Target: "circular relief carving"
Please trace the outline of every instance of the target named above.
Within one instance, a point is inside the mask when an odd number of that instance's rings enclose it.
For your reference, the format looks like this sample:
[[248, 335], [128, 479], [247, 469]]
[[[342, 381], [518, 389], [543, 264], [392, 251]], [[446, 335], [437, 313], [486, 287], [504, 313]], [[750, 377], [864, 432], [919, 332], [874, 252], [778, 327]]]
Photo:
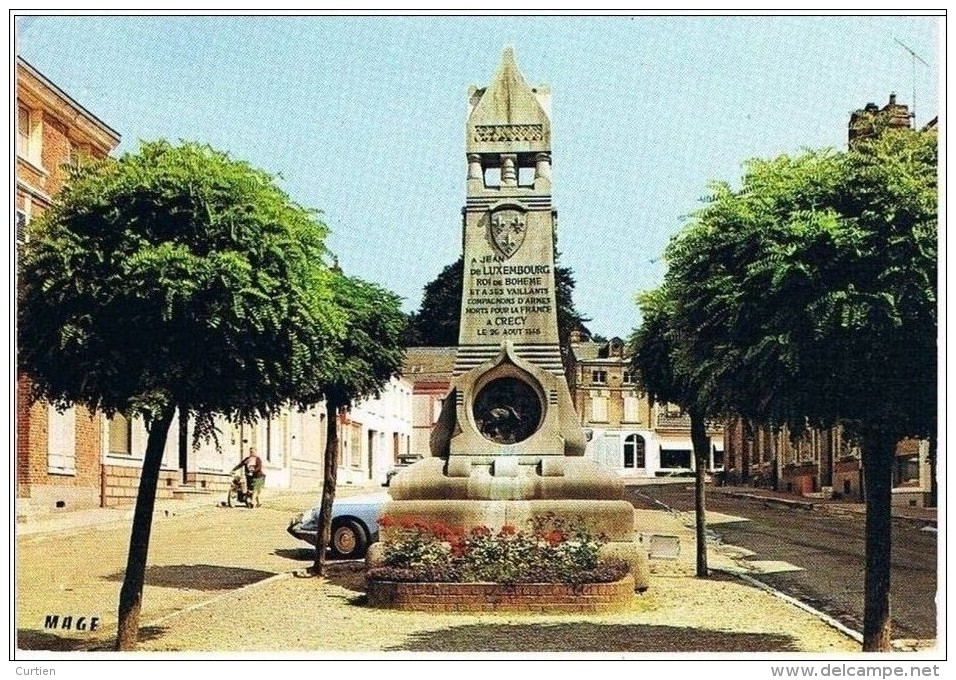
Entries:
[[480, 390], [474, 402], [473, 413], [479, 430], [484, 437], [494, 442], [502, 444], [513, 444], [523, 441], [536, 432], [540, 425], [542, 416], [542, 405], [540, 397], [531, 385], [514, 377], [503, 377], [492, 380]]

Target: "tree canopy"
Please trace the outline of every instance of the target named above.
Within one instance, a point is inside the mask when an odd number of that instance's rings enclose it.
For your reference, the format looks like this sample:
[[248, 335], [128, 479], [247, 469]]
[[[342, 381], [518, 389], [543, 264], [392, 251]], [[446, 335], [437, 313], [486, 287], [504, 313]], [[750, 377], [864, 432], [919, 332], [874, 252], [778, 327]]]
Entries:
[[196, 415], [198, 426], [210, 432], [213, 413], [247, 419], [297, 399], [302, 382], [326, 359], [330, 342], [344, 331], [344, 313], [336, 306], [330, 284], [335, 275], [324, 265], [326, 229], [315, 213], [292, 202], [267, 174], [204, 145], [152, 142], [133, 153], [75, 170], [50, 209], [30, 225], [19, 269], [19, 367], [31, 377], [35, 396], [60, 404], [76, 403], [108, 412], [140, 413], [149, 419], [164, 408], [179, 407]]
[[825, 426], [841, 421], [854, 432], [860, 422], [880, 422], [899, 436], [927, 436], [935, 427], [936, 373], [936, 144], [933, 132], [889, 131], [842, 154], [826, 151], [748, 163], [740, 191], [720, 183], [691, 226], [669, 245], [667, 281], [682, 311], [675, 320], [686, 343], [685, 368], [705, 390], [734, 403], [740, 414], [760, 422], [786, 424], [798, 432], [808, 421]]
[[864, 650], [889, 651], [890, 509], [895, 444], [904, 436], [933, 437], [936, 426], [937, 374], [937, 143], [935, 131], [888, 129], [851, 147], [847, 152], [815, 151], [747, 163], [740, 190], [721, 182], [687, 228], [668, 246], [665, 286], [675, 308], [671, 337], [679, 339], [679, 350], [671, 355], [675, 374], [689, 377], [703, 403], [724, 403], [751, 422], [802, 431], [806, 425], [829, 426], [838, 423], [861, 444], [867, 504], [864, 632]]

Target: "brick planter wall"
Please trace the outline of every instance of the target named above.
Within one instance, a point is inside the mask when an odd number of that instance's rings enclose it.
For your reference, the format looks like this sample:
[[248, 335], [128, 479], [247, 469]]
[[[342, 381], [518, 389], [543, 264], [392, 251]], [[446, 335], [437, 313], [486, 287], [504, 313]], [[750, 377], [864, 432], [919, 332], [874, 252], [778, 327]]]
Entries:
[[556, 583], [539, 583], [510, 585], [495, 583], [415, 583], [369, 580], [367, 584], [368, 602], [372, 607], [405, 610], [440, 612], [526, 612], [545, 613], [612, 612], [626, 608], [634, 596], [634, 577], [629, 574], [623, 579], [614, 583], [585, 584], [577, 587]]

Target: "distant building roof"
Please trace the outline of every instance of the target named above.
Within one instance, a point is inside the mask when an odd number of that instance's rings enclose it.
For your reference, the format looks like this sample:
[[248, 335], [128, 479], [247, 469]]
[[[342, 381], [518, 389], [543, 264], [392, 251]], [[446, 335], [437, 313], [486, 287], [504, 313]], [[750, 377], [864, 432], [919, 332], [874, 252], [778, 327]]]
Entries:
[[403, 377], [412, 383], [424, 381], [447, 381], [451, 379], [456, 359], [457, 347], [410, 347], [406, 349], [403, 371]]
[[571, 342], [571, 349], [576, 361], [590, 361], [608, 359], [620, 361], [627, 353], [627, 346], [619, 337], [615, 337], [606, 342]]

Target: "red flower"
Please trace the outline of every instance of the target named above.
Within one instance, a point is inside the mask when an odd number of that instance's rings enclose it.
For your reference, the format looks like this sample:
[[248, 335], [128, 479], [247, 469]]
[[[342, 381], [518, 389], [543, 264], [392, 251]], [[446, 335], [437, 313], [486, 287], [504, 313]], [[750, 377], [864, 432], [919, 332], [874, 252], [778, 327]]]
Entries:
[[548, 533], [545, 537], [545, 539], [550, 545], [555, 546], [565, 541], [566, 537], [562, 531], [555, 529]]
[[488, 527], [484, 526], [476, 526], [471, 529], [471, 535], [476, 536], [491, 536], [491, 531]]
[[404, 517], [399, 520], [399, 526], [403, 529], [410, 530], [416, 527], [416, 523], [412, 518]]
[[517, 533], [517, 529], [514, 525], [507, 524], [502, 526], [499, 533], [502, 536], [512, 536]]
[[396, 520], [392, 516], [388, 515], [382, 515], [378, 522], [381, 528], [390, 528], [396, 524]]

